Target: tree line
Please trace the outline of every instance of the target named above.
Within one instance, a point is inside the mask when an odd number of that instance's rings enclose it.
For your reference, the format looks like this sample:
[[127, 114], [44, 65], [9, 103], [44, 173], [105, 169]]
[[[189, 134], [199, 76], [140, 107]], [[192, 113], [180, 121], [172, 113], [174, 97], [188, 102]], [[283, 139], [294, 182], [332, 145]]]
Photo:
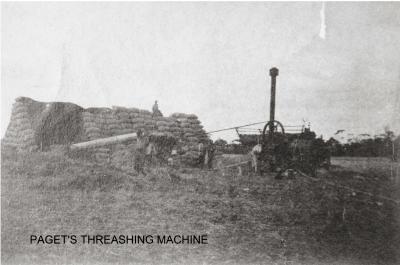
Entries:
[[337, 140], [332, 137], [326, 142], [330, 147], [332, 156], [347, 156], [370, 157], [388, 157], [394, 159], [398, 159], [400, 148], [400, 137], [396, 137], [392, 131], [385, 131], [385, 133], [374, 137], [370, 137], [362, 139], [353, 139], [355, 138], [348, 139], [346, 143], [341, 143]]

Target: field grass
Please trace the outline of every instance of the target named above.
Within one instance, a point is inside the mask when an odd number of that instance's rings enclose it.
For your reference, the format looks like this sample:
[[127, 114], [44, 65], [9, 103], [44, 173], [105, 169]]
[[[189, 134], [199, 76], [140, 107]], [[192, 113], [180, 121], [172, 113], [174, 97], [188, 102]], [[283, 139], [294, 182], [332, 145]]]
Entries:
[[[222, 176], [220, 172], [195, 169], [183, 169], [172, 171], [165, 167], [149, 168], [146, 175], [129, 174], [117, 169], [67, 157], [60, 151], [37, 153], [19, 153], [2, 151], [1, 199], [2, 213], [2, 264], [9, 264], [396, 264], [399, 239], [398, 234], [398, 208], [389, 203], [360, 195], [352, 195], [318, 181], [308, 180], [302, 178], [275, 180], [268, 176], [257, 176], [251, 175], [239, 177], [233, 173]], [[31, 234], [204, 234], [208, 234], [209, 245], [44, 245], [31, 245], [28, 240]], [[391, 192], [389, 183], [383, 178], [367, 175], [362, 176], [373, 180], [361, 186], [361, 179], [352, 177], [353, 173], [337, 168], [330, 173], [322, 173], [323, 178], [385, 194]], [[170, 174], [177, 176], [171, 180]]]
[[333, 165], [341, 166], [342, 167], [355, 172], [368, 172], [382, 176], [386, 176], [392, 180], [397, 184], [400, 184], [400, 162], [396, 161], [392, 161], [391, 159], [383, 157], [332, 157], [331, 161]]

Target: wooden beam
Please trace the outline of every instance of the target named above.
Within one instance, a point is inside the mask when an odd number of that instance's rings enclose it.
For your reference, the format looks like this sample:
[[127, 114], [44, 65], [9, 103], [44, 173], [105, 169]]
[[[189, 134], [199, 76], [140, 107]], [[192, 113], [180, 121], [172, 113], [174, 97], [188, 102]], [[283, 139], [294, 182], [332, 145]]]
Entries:
[[77, 143], [71, 145], [70, 148], [72, 150], [76, 150], [89, 148], [93, 147], [102, 146], [110, 144], [114, 144], [122, 142], [129, 140], [132, 140], [137, 138], [137, 134], [135, 133], [131, 133], [129, 134], [119, 135], [105, 138], [97, 139], [85, 142]]

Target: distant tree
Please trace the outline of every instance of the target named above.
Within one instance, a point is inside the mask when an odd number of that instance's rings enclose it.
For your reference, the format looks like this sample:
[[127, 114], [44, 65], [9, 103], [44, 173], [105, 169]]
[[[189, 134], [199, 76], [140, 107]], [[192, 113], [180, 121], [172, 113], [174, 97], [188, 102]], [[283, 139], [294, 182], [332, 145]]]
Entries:
[[399, 161], [400, 159], [400, 136], [398, 136], [394, 141], [394, 156], [393, 158], [395, 161]]
[[395, 137], [395, 135], [393, 131], [391, 131], [389, 126], [385, 126], [384, 128], [385, 134], [385, 138], [390, 139], [392, 141], [394, 141]]
[[384, 130], [385, 132], [384, 143], [385, 147], [385, 156], [391, 157], [393, 159], [391, 160], [396, 160], [396, 150], [395, 143], [396, 137], [394, 132], [390, 130], [389, 126], [385, 126]]
[[[331, 147], [332, 155], [337, 156], [351, 156], [374, 157], [389, 157], [393, 159], [397, 159], [399, 155], [400, 145], [400, 140], [395, 138], [395, 134], [387, 125], [384, 129], [384, 133], [379, 134], [372, 137], [368, 134], [361, 134], [357, 137], [353, 137], [353, 135], [348, 135], [350, 136], [345, 144], [342, 144], [333, 138], [331, 138], [327, 141], [327, 145]], [[399, 140], [399, 143], [395, 142]]]
[[333, 156], [340, 156], [344, 155], [344, 152], [342, 144], [337, 140], [332, 137], [325, 143], [329, 146], [329, 147]]
[[340, 142], [332, 137], [326, 142], [329, 146], [341, 145], [340, 144]]

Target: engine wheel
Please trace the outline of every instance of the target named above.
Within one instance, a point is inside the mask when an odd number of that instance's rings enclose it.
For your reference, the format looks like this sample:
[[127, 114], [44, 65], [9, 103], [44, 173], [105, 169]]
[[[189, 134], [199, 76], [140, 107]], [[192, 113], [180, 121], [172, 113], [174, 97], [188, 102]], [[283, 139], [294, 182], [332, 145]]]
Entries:
[[[262, 135], [264, 143], [266, 141], [266, 137], [268, 134], [268, 136], [273, 138], [273, 136], [275, 133], [279, 133], [283, 135], [285, 134], [285, 131], [283, 126], [281, 122], [274, 120], [275, 121], [270, 121], [264, 126]], [[271, 133], [270, 128], [272, 122], [273, 131]]]

